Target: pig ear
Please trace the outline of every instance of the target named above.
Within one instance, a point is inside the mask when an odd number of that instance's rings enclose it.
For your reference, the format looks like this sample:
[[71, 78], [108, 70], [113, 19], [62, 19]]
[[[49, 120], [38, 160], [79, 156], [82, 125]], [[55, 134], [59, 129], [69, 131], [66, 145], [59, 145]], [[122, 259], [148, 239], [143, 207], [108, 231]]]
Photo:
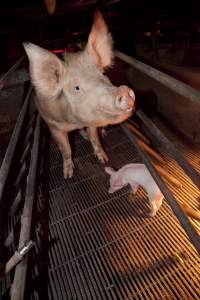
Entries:
[[64, 75], [66, 69], [60, 59], [54, 54], [40, 47], [30, 43], [22, 43], [28, 56], [30, 65], [30, 73], [33, 85], [35, 86], [37, 92], [44, 96], [49, 97], [54, 97], [59, 94], [62, 88], [62, 84]]
[[116, 172], [115, 171], [113, 168], [109, 167], [105, 167], [106, 174], [107, 173], [110, 175]]
[[98, 68], [102, 70], [102, 69], [107, 67], [112, 64], [113, 56], [114, 56], [113, 51], [113, 43], [111, 35], [108, 31], [107, 25], [106, 25], [102, 15], [99, 11], [96, 11], [94, 17], [94, 23], [88, 39], [87, 50], [88, 48], [89, 55], [93, 57]]

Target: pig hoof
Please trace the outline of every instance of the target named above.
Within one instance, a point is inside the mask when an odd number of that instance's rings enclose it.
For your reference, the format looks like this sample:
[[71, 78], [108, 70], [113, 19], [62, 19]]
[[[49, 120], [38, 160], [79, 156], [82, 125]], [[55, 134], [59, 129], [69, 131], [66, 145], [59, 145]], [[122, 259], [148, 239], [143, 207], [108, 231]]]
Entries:
[[65, 179], [70, 178], [72, 178], [73, 174], [74, 165], [72, 161], [71, 160], [69, 161], [65, 161], [63, 165], [63, 174]]
[[105, 129], [103, 127], [101, 130], [101, 134], [102, 138], [106, 137], [107, 135], [107, 133]]
[[108, 161], [109, 160], [108, 157], [104, 151], [100, 151], [95, 153], [97, 154], [96, 155], [101, 162], [104, 163]]
[[149, 216], [150, 217], [154, 217], [156, 214], [156, 212], [154, 211], [150, 211]]
[[89, 139], [89, 137], [86, 129], [81, 129], [79, 132], [84, 139], [88, 141]]

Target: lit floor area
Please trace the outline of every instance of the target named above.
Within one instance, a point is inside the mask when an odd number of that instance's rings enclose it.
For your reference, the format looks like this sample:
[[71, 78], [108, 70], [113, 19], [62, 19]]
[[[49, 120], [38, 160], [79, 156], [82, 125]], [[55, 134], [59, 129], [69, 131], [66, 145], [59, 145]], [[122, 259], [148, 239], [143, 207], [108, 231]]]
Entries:
[[[73, 179], [64, 180], [62, 172], [62, 161], [61, 156], [54, 142], [50, 141], [49, 155], [46, 159], [44, 176], [45, 180], [41, 180], [38, 195], [38, 204], [34, 214], [36, 233], [35, 238], [38, 242], [38, 249], [33, 253], [34, 265], [29, 277], [31, 299], [50, 299], [54, 300], [81, 299], [104, 299], [155, 299], [159, 300], [186, 299], [191, 300], [200, 298], [200, 258], [188, 239], [183, 229], [165, 200], [157, 215], [153, 218], [148, 218], [149, 208], [147, 196], [141, 187], [135, 195], [130, 194], [130, 188], [126, 187], [113, 194], [108, 194], [109, 182], [109, 176], [104, 172], [104, 167], [93, 154], [91, 143], [85, 140], [77, 132], [72, 134], [75, 169]], [[125, 164], [140, 161], [139, 157], [120, 126], [115, 126], [107, 129], [107, 135], [102, 141], [110, 160], [108, 165], [117, 169]], [[176, 198], [199, 210], [199, 191], [184, 174], [172, 159], [165, 155], [163, 166], [182, 183], [183, 187], [179, 190], [169, 184]], [[184, 146], [177, 140], [177, 145], [191, 162], [196, 169], [200, 170], [200, 153], [190, 147]], [[196, 221], [193, 223], [196, 229], [200, 231], [200, 224]]]

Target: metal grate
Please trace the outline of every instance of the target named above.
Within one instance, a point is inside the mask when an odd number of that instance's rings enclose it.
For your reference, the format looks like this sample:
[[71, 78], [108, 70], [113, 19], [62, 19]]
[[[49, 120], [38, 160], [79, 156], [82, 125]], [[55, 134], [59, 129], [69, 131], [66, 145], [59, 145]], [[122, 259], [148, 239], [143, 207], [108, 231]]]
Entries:
[[[131, 195], [128, 186], [111, 195], [107, 193], [109, 184], [108, 176], [104, 171], [104, 166], [94, 157], [90, 143], [84, 140], [79, 134], [75, 132], [74, 148], [75, 173], [73, 179], [63, 180], [61, 157], [55, 144], [51, 141], [50, 152], [48, 191], [49, 189], [49, 226], [48, 263], [47, 267], [48, 275], [48, 291], [46, 297], [53, 300], [60, 299], [157, 299], [200, 299], [200, 259], [168, 205], [165, 201], [155, 218], [148, 218], [149, 209], [146, 194], [141, 187], [136, 195]], [[111, 165], [118, 168], [126, 163], [140, 161], [119, 125], [108, 129], [108, 134], [104, 141], [104, 146], [109, 157]], [[184, 173], [179, 172], [179, 179], [183, 185], [181, 191], [172, 190], [180, 201], [187, 201], [188, 205], [197, 206], [199, 190], [187, 180]], [[166, 156], [167, 169], [177, 175], [171, 160]], [[42, 186], [46, 182], [40, 182], [40, 199], [47, 197], [42, 191]], [[32, 293], [32, 299], [39, 299], [38, 295], [39, 291]], [[199, 223], [193, 222], [197, 229]]]

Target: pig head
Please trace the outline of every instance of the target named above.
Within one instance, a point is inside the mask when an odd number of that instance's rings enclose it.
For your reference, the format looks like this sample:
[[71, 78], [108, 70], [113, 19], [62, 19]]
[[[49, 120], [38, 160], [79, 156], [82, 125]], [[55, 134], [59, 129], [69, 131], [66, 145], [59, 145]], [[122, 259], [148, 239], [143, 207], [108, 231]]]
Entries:
[[128, 182], [122, 177], [124, 176], [119, 173], [121, 172], [116, 171], [112, 168], [108, 167], [105, 168], [106, 174], [107, 172], [110, 176], [110, 187], [108, 192], [111, 193], [113, 193], [127, 185], [128, 185]]
[[96, 12], [93, 25], [89, 35], [88, 42], [84, 50], [79, 52], [66, 55], [63, 62], [57, 56], [42, 48], [30, 43], [24, 43], [24, 47], [29, 59], [31, 80], [36, 92], [36, 105], [42, 117], [48, 125], [51, 132], [58, 145], [63, 157], [63, 172], [65, 178], [72, 177], [74, 165], [71, 156], [71, 150], [68, 138], [68, 133], [73, 130], [88, 127], [89, 138], [93, 146], [96, 156], [103, 162], [107, 161], [108, 157], [101, 146], [97, 132], [97, 127], [103, 127], [109, 124], [116, 124], [125, 120], [132, 114], [134, 107], [135, 96], [133, 91], [128, 87], [123, 85], [119, 87], [113, 86], [109, 79], [103, 73], [106, 68], [112, 65], [113, 58], [112, 39], [102, 16], [100, 12]]

